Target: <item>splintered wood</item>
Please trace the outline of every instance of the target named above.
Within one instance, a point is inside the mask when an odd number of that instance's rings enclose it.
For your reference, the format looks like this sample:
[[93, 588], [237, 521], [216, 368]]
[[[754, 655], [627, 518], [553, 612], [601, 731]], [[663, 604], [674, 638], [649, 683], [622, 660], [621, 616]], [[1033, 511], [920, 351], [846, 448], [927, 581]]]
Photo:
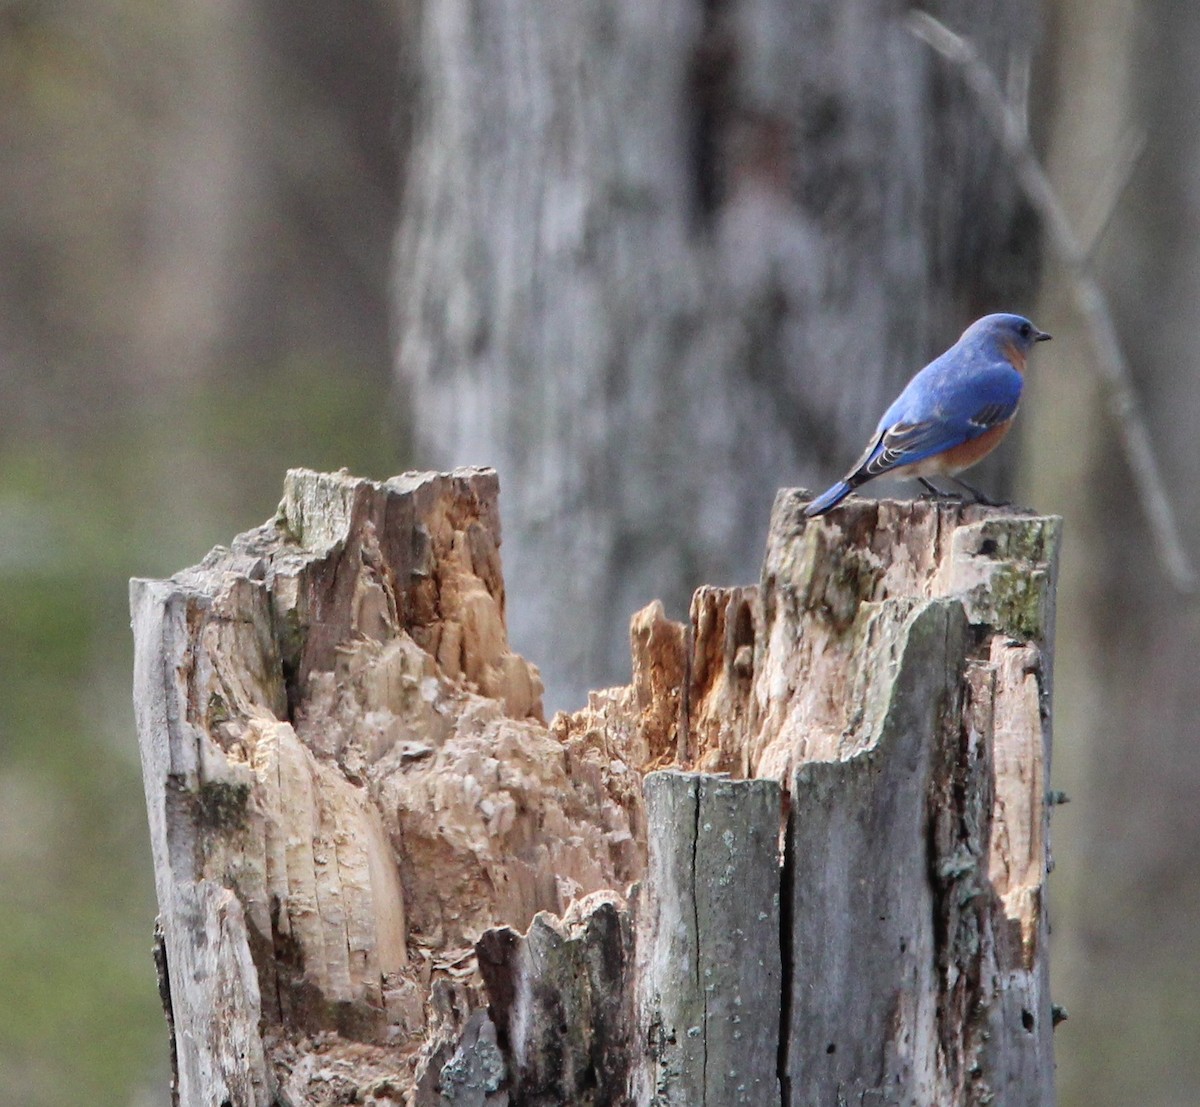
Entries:
[[860, 1102], [1050, 1103], [1053, 1071], [1045, 912], [1050, 659], [1058, 520], [961, 505], [852, 501], [828, 518], [805, 521], [799, 492], [779, 493], [760, 586], [699, 589], [685, 626], [654, 604], [632, 617], [632, 684], [591, 694], [583, 710], [544, 722], [538, 670], [507, 645], [496, 475], [488, 469], [405, 475], [384, 483], [299, 470], [289, 473], [278, 517], [168, 581], [134, 581], [135, 697], [160, 909], [160, 971], [174, 1047], [176, 1102], [254, 1107], [357, 1102], [432, 1107], [635, 1104], [690, 1105]]

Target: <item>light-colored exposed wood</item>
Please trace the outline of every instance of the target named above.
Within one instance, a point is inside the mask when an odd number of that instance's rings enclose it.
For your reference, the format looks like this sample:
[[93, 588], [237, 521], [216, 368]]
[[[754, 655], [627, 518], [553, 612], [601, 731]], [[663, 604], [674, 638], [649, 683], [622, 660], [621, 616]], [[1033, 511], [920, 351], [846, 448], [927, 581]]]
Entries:
[[[446, 475], [412, 474], [382, 485], [338, 475], [290, 473], [278, 518], [169, 582], [134, 582], [132, 595], [137, 656], [136, 695], [160, 906], [176, 1026], [181, 1102], [196, 1105], [226, 1081], [234, 1104], [265, 1104], [276, 1079], [304, 1100], [291, 1075], [301, 1064], [281, 1047], [277, 1074], [264, 1069], [259, 1020], [288, 1039], [325, 1033], [390, 1049], [392, 1071], [416, 1080], [430, 1040], [430, 1005], [438, 980], [461, 990], [463, 1015], [484, 1001], [472, 943], [498, 921], [524, 929], [539, 910], [560, 913], [582, 892], [624, 886], [640, 874], [642, 852], [621, 799], [629, 790], [622, 749], [595, 750], [586, 735], [560, 742], [541, 721], [538, 671], [507, 648], [495, 476], [487, 470]], [[221, 949], [221, 1004], [214, 1007], [212, 956]], [[461, 1019], [444, 1019], [456, 1038]]]
[[1045, 903], [1050, 662], [1058, 520], [962, 505], [851, 500], [827, 518], [804, 520], [801, 493], [779, 493], [759, 585], [698, 591], [685, 627], [653, 604], [632, 618], [632, 684], [591, 694], [586, 709], [542, 722], [538, 670], [508, 649], [494, 473], [466, 469], [379, 482], [293, 471], [277, 518], [169, 581], [134, 582], [135, 686], [181, 1104], [397, 1103], [420, 1107], [639, 1104], [801, 1104], [849, 1101], [1045, 1104], [1053, 1101]]

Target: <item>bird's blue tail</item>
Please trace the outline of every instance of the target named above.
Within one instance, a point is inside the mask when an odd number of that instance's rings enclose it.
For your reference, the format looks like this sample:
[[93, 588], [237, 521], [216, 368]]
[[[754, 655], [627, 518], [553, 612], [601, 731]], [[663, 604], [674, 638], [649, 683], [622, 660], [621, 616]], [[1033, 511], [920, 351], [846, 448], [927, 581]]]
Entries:
[[810, 503], [804, 510], [805, 517], [813, 517], [823, 514], [841, 502], [852, 490], [852, 486], [844, 480], [839, 481]]

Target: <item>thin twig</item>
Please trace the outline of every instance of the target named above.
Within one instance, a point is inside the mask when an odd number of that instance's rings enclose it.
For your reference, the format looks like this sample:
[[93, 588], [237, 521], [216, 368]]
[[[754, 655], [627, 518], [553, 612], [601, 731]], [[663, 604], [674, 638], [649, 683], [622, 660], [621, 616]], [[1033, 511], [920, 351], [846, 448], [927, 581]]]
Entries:
[[1164, 570], [1174, 587], [1184, 593], [1195, 594], [1198, 574], [1181, 539], [1173, 507], [1168, 498], [1147, 425], [1104, 293], [1088, 269], [1088, 254], [1077, 238], [1061, 203], [1030, 144], [1023, 122], [1010, 106], [993, 75], [971, 43], [925, 12], [912, 12], [907, 20], [911, 31], [960, 68], [983, 113], [998, 134], [1028, 200], [1039, 213], [1055, 249], [1070, 276], [1078, 308], [1087, 323], [1097, 356], [1096, 365], [1104, 385], [1108, 407], [1116, 422], [1119, 436]]
[[1022, 41], [1017, 44], [1011, 56], [1007, 78], [1007, 89], [1006, 100], [1012, 110], [1014, 117], [1020, 121], [1022, 131], [1028, 138], [1030, 114], [1029, 110], [1032, 69], [1032, 54], [1028, 42]]
[[1145, 133], [1139, 133], [1134, 139], [1127, 141], [1107, 175], [1104, 204], [1095, 206], [1101, 216], [1094, 230], [1086, 236], [1083, 251], [1089, 265], [1106, 234], [1117, 210], [1119, 201], [1128, 187], [1147, 150], [1148, 142]]

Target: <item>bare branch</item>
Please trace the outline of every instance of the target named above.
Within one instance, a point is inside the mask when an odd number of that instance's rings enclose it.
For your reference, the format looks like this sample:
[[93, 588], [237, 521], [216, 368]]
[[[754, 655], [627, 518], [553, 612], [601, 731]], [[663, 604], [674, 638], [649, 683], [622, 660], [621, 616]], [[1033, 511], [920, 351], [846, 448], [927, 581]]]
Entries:
[[1147, 149], [1147, 138], [1144, 132], [1139, 131], [1136, 135], [1126, 140], [1104, 182], [1104, 201], [1095, 207], [1099, 214], [1094, 230], [1082, 237], [1086, 242], [1084, 253], [1090, 263], [1107, 232], [1122, 196], [1126, 190]]
[[1088, 325], [1107, 399], [1164, 570], [1175, 589], [1193, 595], [1197, 588], [1197, 572], [1181, 539], [1175, 513], [1168, 497], [1147, 425], [1104, 293], [1090, 272], [1088, 251], [1079, 241], [1061, 203], [1032, 148], [1022, 119], [1008, 103], [997, 81], [972, 44], [926, 12], [911, 12], [907, 22], [912, 32], [960, 68], [986, 119], [993, 126], [1011, 159], [1021, 188], [1042, 219], [1052, 244], [1071, 277], [1077, 305]]
[[1007, 77], [1007, 91], [1006, 100], [1011, 107], [1015, 118], [1020, 119], [1023, 132], [1028, 136], [1030, 115], [1030, 89], [1032, 69], [1032, 53], [1028, 42], [1022, 42], [1015, 47], [1010, 58]]

